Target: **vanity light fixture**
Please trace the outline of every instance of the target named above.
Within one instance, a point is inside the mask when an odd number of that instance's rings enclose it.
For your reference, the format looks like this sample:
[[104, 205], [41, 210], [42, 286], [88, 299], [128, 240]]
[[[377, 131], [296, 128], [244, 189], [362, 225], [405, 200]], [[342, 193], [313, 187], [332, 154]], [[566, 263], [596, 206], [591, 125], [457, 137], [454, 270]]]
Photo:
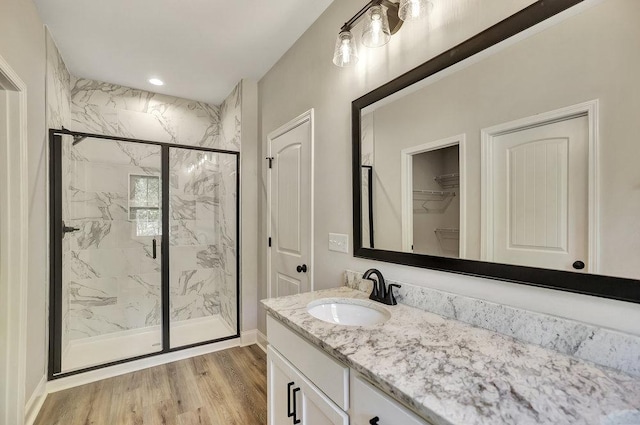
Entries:
[[357, 47], [351, 31], [342, 29], [338, 36], [335, 47], [334, 54], [333, 63], [338, 66], [343, 67], [357, 63], [358, 57]]
[[392, 35], [396, 33], [402, 25], [404, 20], [416, 19], [425, 15], [430, 9], [432, 5], [428, 0], [402, 0], [398, 3], [387, 0], [371, 0], [349, 20], [343, 25], [338, 35], [334, 51], [333, 64], [342, 67], [353, 65], [358, 62], [358, 55], [356, 43], [351, 30], [361, 19], [365, 20], [362, 32], [362, 44], [367, 47], [379, 47], [388, 43]]
[[430, 1], [426, 0], [401, 0], [400, 2], [398, 15], [400, 19], [404, 21], [415, 20], [419, 19], [424, 16], [432, 9], [433, 5]]
[[157, 78], [151, 78], [147, 81], [150, 83], [157, 86], [163, 86], [164, 84], [165, 83], [161, 80]]
[[362, 34], [362, 42], [364, 46], [372, 48], [375, 47], [380, 47], [388, 43], [391, 37], [387, 14], [384, 6], [380, 5], [374, 5], [368, 9], [365, 15], [365, 19]]

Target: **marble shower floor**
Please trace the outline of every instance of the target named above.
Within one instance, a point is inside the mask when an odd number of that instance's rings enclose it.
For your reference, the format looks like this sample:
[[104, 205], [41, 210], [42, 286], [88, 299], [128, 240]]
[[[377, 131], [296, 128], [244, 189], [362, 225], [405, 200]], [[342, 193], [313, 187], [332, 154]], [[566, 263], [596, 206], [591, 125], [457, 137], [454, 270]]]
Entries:
[[[71, 341], [63, 354], [62, 372], [66, 372], [161, 351], [162, 347], [162, 338], [160, 325], [141, 329], [125, 331], [101, 336]], [[171, 323], [171, 347], [174, 348], [234, 335], [236, 332], [218, 315]]]

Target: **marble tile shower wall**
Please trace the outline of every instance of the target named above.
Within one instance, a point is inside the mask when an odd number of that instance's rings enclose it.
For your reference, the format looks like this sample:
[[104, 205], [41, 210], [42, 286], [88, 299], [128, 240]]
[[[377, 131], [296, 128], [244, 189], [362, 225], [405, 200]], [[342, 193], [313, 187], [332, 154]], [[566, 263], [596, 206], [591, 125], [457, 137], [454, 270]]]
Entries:
[[235, 178], [236, 160], [235, 155], [204, 153], [192, 150], [174, 149], [170, 155], [170, 176], [171, 278], [171, 319], [178, 321], [221, 314], [233, 329], [236, 323], [236, 239], [236, 210], [224, 206], [235, 205], [236, 197], [235, 183], [228, 178]]
[[[74, 340], [160, 324], [160, 257], [155, 261], [151, 255], [151, 237], [132, 237], [134, 230], [128, 216], [128, 174], [159, 175], [160, 155], [157, 147], [100, 141], [88, 139], [74, 147], [65, 143], [65, 217], [69, 217], [69, 225], [80, 227], [81, 231], [65, 236], [67, 271], [63, 293], [69, 296], [65, 299], [67, 339]], [[172, 267], [171, 292], [173, 297], [171, 319], [177, 321], [220, 313], [231, 328], [236, 328], [235, 186], [236, 178], [235, 159], [219, 158], [217, 166], [195, 170], [193, 159], [175, 150], [171, 160], [171, 232], [170, 236]], [[220, 107], [70, 76], [66, 93], [70, 102], [70, 120], [49, 123], [54, 128], [66, 127], [78, 131], [238, 151], [240, 147], [240, 84]], [[192, 170], [191, 180], [179, 178], [187, 170]], [[204, 227], [206, 216], [214, 220]], [[51, 106], [62, 111], [65, 101], [62, 106]]]
[[[71, 77], [53, 39], [48, 30], [45, 31], [46, 43], [46, 78], [45, 82], [46, 94], [46, 120], [48, 128], [61, 128], [62, 126], [69, 127], [71, 121], [70, 102], [70, 91]], [[69, 337], [68, 329], [69, 311], [69, 294], [64, 290], [62, 304], [63, 329], [62, 336], [62, 345], [64, 350], [68, 345]], [[67, 167], [68, 153], [66, 150], [63, 154], [63, 166]], [[63, 252], [67, 253], [70, 249], [69, 243], [64, 240], [63, 247]], [[65, 268], [63, 271], [63, 278], [68, 277], [69, 269]], [[66, 205], [66, 194], [63, 193], [63, 205]]]
[[63, 254], [63, 262], [69, 269], [68, 279], [64, 281], [67, 286], [62, 290], [69, 293], [69, 338], [73, 340], [127, 330], [143, 328], [160, 324], [161, 311], [160, 298], [160, 257], [152, 259], [152, 236], [137, 236], [136, 223], [129, 220], [129, 175], [160, 175], [160, 148], [156, 146], [135, 145], [88, 139], [73, 147], [69, 137], [62, 142], [70, 157], [63, 174], [63, 190], [66, 194], [66, 221], [68, 226], [77, 227], [79, 231], [66, 234], [64, 238], [70, 249]]

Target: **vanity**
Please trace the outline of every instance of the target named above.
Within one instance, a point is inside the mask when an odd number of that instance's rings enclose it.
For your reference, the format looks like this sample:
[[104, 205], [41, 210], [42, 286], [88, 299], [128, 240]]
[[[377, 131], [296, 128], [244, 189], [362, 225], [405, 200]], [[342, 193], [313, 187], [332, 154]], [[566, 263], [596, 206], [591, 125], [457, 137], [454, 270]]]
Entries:
[[[353, 254], [357, 258], [498, 280], [636, 304], [640, 303], [640, 263], [636, 259], [639, 249], [640, 169], [632, 158], [637, 158], [639, 50], [625, 47], [640, 40], [638, 0], [541, 0], [352, 102]], [[583, 323], [416, 286], [410, 293], [403, 284], [398, 305], [388, 306], [369, 301], [369, 291], [347, 277], [344, 287], [263, 300], [267, 312], [269, 424], [437, 425], [564, 424], [630, 425], [640, 423], [640, 332], [633, 328], [628, 335]], [[366, 323], [346, 323], [358, 309], [365, 309]]]
[[[301, 424], [403, 425], [548, 424], [633, 424], [640, 419], [640, 378], [497, 333], [402, 304], [388, 306], [369, 300], [367, 293], [348, 286], [262, 301], [267, 311], [268, 351], [268, 414], [270, 425]], [[349, 303], [388, 313], [381, 316], [373, 314], [380, 323], [364, 326], [343, 325], [319, 319], [309, 311], [320, 304], [349, 305]]]
[[[268, 357], [268, 405], [269, 424], [317, 424], [336, 425], [361, 424], [385, 424], [400, 423], [408, 425], [431, 424], [374, 386], [356, 369], [349, 367], [347, 362], [329, 354], [299, 333], [304, 330], [277, 313], [279, 309], [268, 300], [265, 304], [270, 313], [266, 320], [269, 338]], [[391, 318], [391, 313], [368, 300], [348, 291], [332, 290], [319, 293], [323, 297], [307, 303], [307, 310], [312, 309], [314, 305], [335, 307], [346, 306], [362, 307], [365, 312], [370, 309], [383, 323]], [[362, 312], [355, 312], [353, 316], [346, 315], [345, 320], [362, 317]], [[331, 325], [331, 323], [312, 316], [312, 320]], [[352, 325], [335, 324], [338, 328]], [[375, 314], [382, 311], [382, 315]]]

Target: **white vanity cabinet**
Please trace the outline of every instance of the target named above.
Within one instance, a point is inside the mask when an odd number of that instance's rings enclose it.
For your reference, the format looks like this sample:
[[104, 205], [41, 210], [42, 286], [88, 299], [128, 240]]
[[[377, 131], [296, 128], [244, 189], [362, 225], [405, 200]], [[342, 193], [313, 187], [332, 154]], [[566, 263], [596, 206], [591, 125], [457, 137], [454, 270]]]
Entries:
[[289, 328], [271, 316], [267, 316], [267, 327], [269, 346], [267, 352], [268, 425], [429, 425], [407, 409], [360, 378], [355, 372], [314, 346]]
[[349, 425], [348, 415], [334, 403], [310, 381], [304, 377], [301, 373], [273, 348], [269, 346], [267, 355], [268, 367], [268, 425], [298, 424], [303, 425]]
[[427, 425], [429, 424], [418, 417], [403, 406], [396, 402], [361, 378], [357, 374], [352, 372], [351, 377], [350, 398], [351, 403], [350, 414], [351, 425]]

